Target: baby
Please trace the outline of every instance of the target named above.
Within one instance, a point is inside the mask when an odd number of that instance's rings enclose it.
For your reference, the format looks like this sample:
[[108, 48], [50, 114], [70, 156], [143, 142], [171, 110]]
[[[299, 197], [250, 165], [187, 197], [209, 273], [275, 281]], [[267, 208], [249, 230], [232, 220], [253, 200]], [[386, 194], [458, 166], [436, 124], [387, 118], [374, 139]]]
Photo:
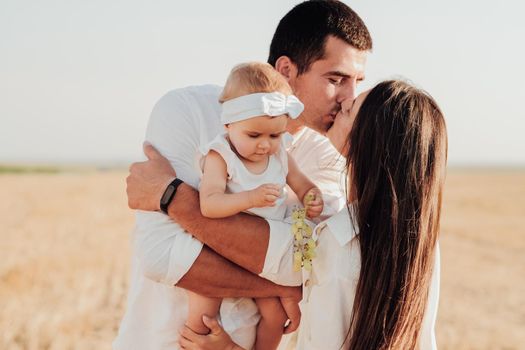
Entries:
[[[212, 218], [221, 218], [244, 212], [275, 220], [283, 220], [286, 213], [286, 183], [302, 201], [310, 218], [318, 217], [324, 208], [321, 192], [300, 170], [292, 158], [286, 152], [286, 141], [292, 137], [285, 132], [288, 118], [296, 119], [302, 112], [305, 106], [292, 94], [292, 89], [284, 78], [268, 64], [260, 63], [247, 63], [236, 66], [229, 75], [220, 99], [222, 106], [221, 120], [225, 127], [225, 133], [218, 136], [201, 151], [200, 165], [202, 170], [202, 178], [200, 186], [200, 202], [202, 215]], [[278, 298], [261, 298], [255, 300], [261, 316], [257, 329], [255, 349], [275, 349], [279, 344], [287, 317]], [[202, 315], [215, 316], [219, 311], [221, 299], [209, 298], [190, 292], [189, 297], [189, 315], [186, 325], [195, 332], [206, 333], [208, 330], [202, 322]]]

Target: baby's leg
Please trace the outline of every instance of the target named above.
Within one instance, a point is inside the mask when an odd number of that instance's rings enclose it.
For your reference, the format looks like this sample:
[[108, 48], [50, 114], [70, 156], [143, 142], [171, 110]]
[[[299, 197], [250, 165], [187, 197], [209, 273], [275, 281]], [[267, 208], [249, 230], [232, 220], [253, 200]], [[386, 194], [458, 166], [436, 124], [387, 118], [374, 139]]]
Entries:
[[279, 298], [261, 298], [255, 299], [261, 317], [257, 329], [257, 337], [256, 339], [255, 350], [269, 350], [277, 348], [282, 337], [284, 326], [287, 320], [287, 316], [280, 302]]
[[203, 296], [190, 291], [188, 291], [189, 303], [188, 318], [186, 322], [186, 326], [195, 332], [201, 334], [208, 334], [209, 330], [202, 321], [202, 316], [206, 315], [213, 318], [218, 314], [220, 308], [221, 302], [221, 298], [212, 298]]

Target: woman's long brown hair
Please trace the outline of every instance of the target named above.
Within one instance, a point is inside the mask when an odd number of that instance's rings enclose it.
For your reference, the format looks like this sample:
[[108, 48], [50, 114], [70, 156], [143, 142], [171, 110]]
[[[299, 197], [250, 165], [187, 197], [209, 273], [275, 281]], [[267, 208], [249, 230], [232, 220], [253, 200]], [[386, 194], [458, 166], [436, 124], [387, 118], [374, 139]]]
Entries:
[[353, 218], [359, 228], [358, 236], [362, 262], [349, 331], [349, 342], [351, 350], [397, 349], [414, 349], [418, 347], [419, 335], [427, 302], [438, 233], [447, 154], [447, 138], [444, 118], [435, 101], [426, 93], [402, 81], [385, 81], [373, 88], [365, 99], [358, 113], [348, 140], [350, 146], [347, 156], [351, 182], [357, 198]]

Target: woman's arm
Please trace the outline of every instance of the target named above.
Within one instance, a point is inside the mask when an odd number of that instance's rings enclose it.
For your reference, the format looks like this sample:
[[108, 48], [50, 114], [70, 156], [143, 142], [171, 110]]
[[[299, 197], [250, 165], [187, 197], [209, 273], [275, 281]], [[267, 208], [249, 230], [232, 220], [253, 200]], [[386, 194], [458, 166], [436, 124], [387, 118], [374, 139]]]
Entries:
[[225, 193], [227, 180], [227, 166], [223, 158], [216, 151], [210, 151], [206, 157], [203, 172], [203, 176], [200, 189], [200, 194], [201, 212], [205, 217], [212, 218], [222, 218], [231, 216], [254, 207], [260, 207], [273, 206], [280, 193], [278, 186], [271, 184], [264, 184], [253, 190], [236, 193]]
[[292, 156], [288, 154], [288, 166], [287, 183], [307, 209], [307, 214], [310, 218], [319, 216], [321, 214], [324, 205], [322, 195], [320, 191], [310, 179], [300, 170]]

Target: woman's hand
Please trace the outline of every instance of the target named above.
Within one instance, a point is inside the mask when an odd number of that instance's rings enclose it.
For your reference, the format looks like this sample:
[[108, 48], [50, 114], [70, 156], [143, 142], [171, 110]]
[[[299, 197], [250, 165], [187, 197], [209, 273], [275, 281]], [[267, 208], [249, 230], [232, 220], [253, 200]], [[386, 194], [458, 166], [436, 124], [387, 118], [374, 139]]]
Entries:
[[210, 329], [210, 333], [207, 335], [201, 335], [194, 332], [186, 326], [179, 333], [179, 342], [181, 349], [190, 350], [245, 350], [233, 342], [230, 337], [219, 324], [215, 318], [210, 318], [204, 315], [203, 318], [203, 323]]
[[341, 110], [337, 114], [334, 123], [331, 127], [327, 132], [326, 136], [328, 137], [332, 144], [338, 151], [341, 155], [346, 157], [348, 150], [348, 136], [351, 130], [355, 116], [351, 112], [352, 107], [354, 100], [346, 100], [342, 102]]

